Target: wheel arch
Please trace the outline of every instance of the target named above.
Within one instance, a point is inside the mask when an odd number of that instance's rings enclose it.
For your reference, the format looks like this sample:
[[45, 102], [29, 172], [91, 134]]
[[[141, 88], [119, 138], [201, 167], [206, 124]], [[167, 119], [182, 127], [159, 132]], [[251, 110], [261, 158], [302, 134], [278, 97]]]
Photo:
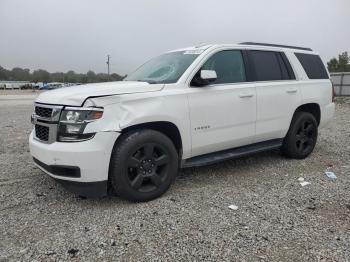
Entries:
[[296, 109], [293, 116], [293, 118], [297, 111], [298, 112], [304, 112], [311, 113], [315, 118], [319, 126], [321, 118], [321, 112], [320, 105], [317, 103], [305, 103], [307, 104], [303, 104], [296, 108]]
[[173, 143], [178, 153], [179, 157], [179, 159], [181, 159], [183, 147], [181, 134], [179, 129], [174, 123], [167, 121], [154, 121], [150, 122], [140, 123], [137, 124], [125, 127], [121, 130], [121, 134], [124, 134], [131, 131], [143, 129], [151, 129], [162, 133], [168, 137]]

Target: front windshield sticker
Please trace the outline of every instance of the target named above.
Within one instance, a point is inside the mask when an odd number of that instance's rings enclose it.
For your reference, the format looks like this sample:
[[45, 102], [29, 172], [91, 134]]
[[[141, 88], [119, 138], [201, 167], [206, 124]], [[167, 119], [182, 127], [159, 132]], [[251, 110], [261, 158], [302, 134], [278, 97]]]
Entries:
[[205, 49], [197, 49], [193, 50], [188, 50], [183, 53], [185, 54], [189, 54], [193, 55], [194, 54], [198, 54], [198, 55], [202, 53], [204, 50]]

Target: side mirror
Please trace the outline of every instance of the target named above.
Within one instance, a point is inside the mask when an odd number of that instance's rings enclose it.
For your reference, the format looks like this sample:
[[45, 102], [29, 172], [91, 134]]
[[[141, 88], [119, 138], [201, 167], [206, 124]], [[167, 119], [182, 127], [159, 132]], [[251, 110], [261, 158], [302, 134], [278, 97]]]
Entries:
[[200, 73], [200, 77], [203, 81], [204, 80], [211, 82], [216, 80], [217, 79], [217, 75], [215, 70], [201, 70]]
[[192, 86], [200, 87], [202, 86], [209, 85], [209, 84], [217, 79], [217, 75], [215, 70], [200, 70], [192, 80], [191, 83]]

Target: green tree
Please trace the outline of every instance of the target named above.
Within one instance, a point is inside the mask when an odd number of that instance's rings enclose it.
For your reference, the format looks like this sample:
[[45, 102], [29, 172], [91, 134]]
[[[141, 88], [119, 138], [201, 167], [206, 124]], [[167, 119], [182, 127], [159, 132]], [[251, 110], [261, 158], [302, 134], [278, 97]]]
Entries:
[[65, 81], [68, 82], [73, 83], [77, 83], [78, 81], [77, 82], [77, 77], [76, 73], [72, 70], [68, 71], [65, 75]]
[[45, 70], [39, 69], [40, 70], [35, 70], [32, 74], [32, 81], [35, 82], [50, 82], [50, 73]]
[[93, 71], [89, 70], [86, 75], [87, 75], [87, 82], [92, 83], [90, 82], [95, 82], [96, 80], [96, 75]]
[[8, 80], [9, 74], [8, 70], [7, 70], [4, 68], [0, 66], [0, 80]]
[[338, 59], [334, 58], [333, 58], [327, 63], [328, 69], [331, 72], [348, 72], [350, 71], [350, 67], [349, 63], [350, 59], [348, 53], [345, 51], [338, 55]]
[[50, 77], [52, 82], [65, 82], [64, 75], [64, 73], [62, 72], [54, 72], [56, 73], [51, 73], [51, 77]]
[[96, 73], [90, 70], [85, 74], [80, 74], [75, 72], [71, 70], [65, 73], [61, 72], [50, 73], [45, 70], [41, 69], [36, 70], [31, 73], [29, 69], [24, 69], [17, 67], [13, 68], [12, 70], [8, 70], [0, 66], [0, 80], [28, 81], [39, 82], [60, 82], [83, 83], [105, 82], [110, 81], [119, 81], [124, 78], [119, 75], [113, 72], [109, 77], [107, 74], [103, 73], [96, 74]]
[[95, 82], [107, 82], [109, 81], [109, 77], [108, 74], [102, 73], [98, 73], [100, 74], [96, 74], [96, 79], [97, 81]]
[[23, 81], [28, 81], [30, 78], [30, 70], [28, 69], [24, 69], [17, 67], [16, 67], [12, 69], [10, 75], [11, 73], [11, 78], [12, 80]]
[[347, 70], [348, 65], [349, 61], [349, 56], [347, 52], [342, 52], [344, 53], [339, 54], [338, 59], [338, 67], [339, 71], [344, 72], [348, 71]]
[[77, 74], [76, 78], [78, 83], [84, 83], [82, 84], [87, 83], [87, 75], [85, 74]]
[[333, 58], [327, 63], [328, 69], [331, 73], [332, 72], [336, 72], [338, 71], [339, 63], [338, 65], [338, 60], [336, 58]]

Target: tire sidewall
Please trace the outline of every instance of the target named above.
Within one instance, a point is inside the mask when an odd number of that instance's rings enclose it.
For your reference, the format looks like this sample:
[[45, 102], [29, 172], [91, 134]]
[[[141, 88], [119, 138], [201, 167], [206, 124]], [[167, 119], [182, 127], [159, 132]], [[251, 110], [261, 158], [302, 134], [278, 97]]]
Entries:
[[[295, 158], [299, 158], [301, 159], [307, 157], [313, 150], [316, 144], [318, 135], [318, 126], [317, 122], [315, 118], [311, 113], [303, 112], [297, 112], [294, 116], [292, 122], [292, 124], [288, 132], [283, 145], [283, 148], [287, 155]], [[314, 142], [313, 144], [308, 151], [302, 153], [298, 151], [296, 144], [296, 135], [301, 123], [305, 121], [310, 121], [315, 128]]]
[[[127, 133], [120, 138], [120, 142], [115, 144], [115, 147], [111, 158], [110, 179], [112, 186], [118, 195], [129, 200], [138, 202], [151, 200], [158, 197], [167, 191], [167, 190], [174, 181], [178, 170], [178, 157], [177, 152], [171, 140], [166, 136], [158, 131], [150, 130], [140, 130]], [[165, 181], [155, 190], [150, 192], [140, 192], [131, 187], [127, 174], [127, 161], [130, 155], [134, 153], [138, 148], [147, 143], [154, 143], [160, 145], [165, 150], [169, 157], [169, 164]]]

